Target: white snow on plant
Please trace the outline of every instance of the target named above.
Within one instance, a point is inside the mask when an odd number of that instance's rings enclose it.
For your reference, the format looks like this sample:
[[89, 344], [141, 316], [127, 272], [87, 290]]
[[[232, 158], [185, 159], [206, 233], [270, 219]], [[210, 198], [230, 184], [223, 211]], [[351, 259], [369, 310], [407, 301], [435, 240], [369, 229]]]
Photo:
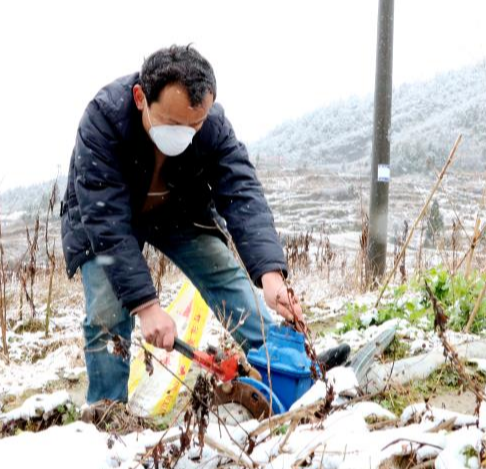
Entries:
[[470, 415], [437, 408], [428, 406], [424, 403], [408, 405], [402, 412], [401, 419], [402, 423], [407, 423], [411, 421], [429, 421], [437, 424], [451, 419], [455, 419], [454, 425], [458, 426], [475, 425], [477, 421], [477, 417]]
[[475, 428], [467, 428], [449, 434], [446, 438], [446, 445], [443, 451], [438, 456], [435, 463], [435, 469], [461, 469], [467, 467], [479, 467], [477, 458], [469, 458], [463, 453], [468, 447], [472, 447], [479, 453], [481, 446], [481, 440], [484, 435], [482, 432]]
[[154, 432], [147, 430], [140, 433], [133, 433], [123, 436], [114, 437], [97, 430], [95, 426], [79, 421], [68, 425], [59, 427], [55, 426], [38, 433], [24, 432], [17, 436], [0, 439], [0, 453], [2, 457], [2, 469], [28, 468], [71, 469], [78, 469], [94, 468], [98, 469], [119, 468], [127, 469], [139, 466], [138, 461], [142, 455], [146, 454], [147, 449], [158, 443], [162, 437], [169, 438], [176, 436], [180, 433], [180, 429], [171, 429], [167, 432]]
[[72, 424], [62, 427], [55, 426], [38, 433], [24, 432], [17, 436], [0, 440], [0, 451], [3, 469], [30, 468], [41, 468], [58, 469], [97, 468], [101, 469], [113, 467], [108, 456], [107, 435], [100, 433], [93, 425], [89, 425], [82, 422], [76, 422]]
[[292, 411], [300, 408], [314, 403], [320, 400], [325, 398], [327, 394], [327, 384], [323, 381], [320, 380], [315, 382], [313, 386], [302, 396], [296, 401], [292, 405], [289, 410]]
[[70, 397], [66, 390], [62, 390], [49, 394], [37, 394], [32, 396], [25, 400], [21, 407], [15, 409], [5, 414], [0, 414], [0, 422], [6, 423], [18, 419], [28, 420], [35, 417], [42, 417], [42, 415], [70, 401]]
[[290, 411], [312, 404], [326, 397], [329, 388], [332, 384], [333, 392], [336, 399], [340, 394], [344, 392], [348, 395], [355, 395], [358, 387], [358, 382], [354, 371], [348, 367], [334, 367], [326, 373], [326, 382], [320, 380], [315, 382], [313, 386], [300, 398], [290, 407]]
[[110, 467], [129, 469], [141, 466], [136, 462], [146, 453], [148, 449], [156, 445], [162, 438], [165, 440], [177, 440], [180, 434], [180, 428], [172, 428], [165, 432], [155, 432], [151, 430], [145, 430], [141, 432], [134, 432], [127, 435], [111, 438], [107, 434], [99, 432], [108, 440], [110, 440], [110, 449], [107, 443], [106, 460]]
[[[447, 434], [443, 431], [436, 433], [429, 432], [437, 423], [453, 416], [458, 417], [457, 424], [468, 424], [475, 418], [471, 417], [434, 408], [429, 417], [424, 405], [416, 405], [404, 411], [403, 420], [415, 412], [426, 411], [420, 423], [408, 424], [404, 427], [370, 431], [365, 419], [370, 416], [393, 419], [394, 415], [374, 402], [361, 402], [340, 410], [334, 411], [323, 420], [321, 425], [301, 425], [283, 434], [267, 431], [261, 434], [252, 455], [245, 454], [241, 449], [248, 439], [248, 434], [259, 426], [260, 422], [252, 420], [233, 427], [210, 423], [207, 430], [208, 442], [203, 451], [201, 460], [193, 460], [199, 453], [199, 449], [193, 442], [190, 448], [179, 460], [176, 469], [216, 468], [221, 461], [221, 454], [211, 446], [210, 440], [242, 460], [249, 466], [255, 462], [263, 469], [290, 469], [299, 461], [312, 453], [314, 466], [322, 461], [323, 467], [341, 469], [362, 469], [377, 468], [386, 460], [394, 456], [405, 456], [414, 454], [420, 462], [439, 455], [443, 465], [438, 467], [466, 467], [464, 451], [471, 446], [476, 448], [483, 433], [474, 428], [465, 433], [460, 430]], [[167, 433], [147, 431], [116, 437], [97, 431], [94, 426], [78, 422], [64, 427], [54, 427], [36, 434], [26, 432], [21, 435], [0, 440], [0, 453], [7, 469], [18, 467], [79, 468], [84, 467], [133, 469], [150, 447], [156, 444], [163, 436], [177, 445], [180, 429], [174, 426]], [[335, 372], [335, 386], [345, 389], [352, 381], [344, 368]], [[320, 399], [325, 395], [325, 383], [317, 382], [307, 396], [308, 401]], [[52, 396], [41, 397], [46, 410], [63, 401]], [[30, 412], [24, 411], [23, 415], [39, 414], [40, 410], [35, 411], [35, 406], [30, 406]], [[468, 458], [469, 467], [474, 467], [474, 458]], [[28, 447], [29, 451], [21, 450]]]
[[332, 384], [334, 392], [336, 396], [340, 395], [342, 393], [346, 393], [347, 396], [353, 396], [357, 394], [358, 382], [357, 378], [354, 372], [355, 371], [348, 367], [339, 366], [341, 367], [335, 367], [330, 370], [326, 373], [326, 376], [328, 383]]
[[[314, 467], [321, 467], [341, 469], [361, 469], [378, 468], [382, 462], [394, 456], [404, 456], [416, 453], [420, 450], [436, 454], [445, 447], [445, 435], [426, 432], [432, 426], [427, 424], [370, 432], [365, 421], [358, 409], [347, 409], [332, 413], [323, 422], [321, 426], [304, 425], [296, 428], [290, 435], [267, 437], [262, 443], [257, 445], [251, 456], [254, 461], [269, 469], [274, 467], [291, 468], [295, 462], [309, 454], [313, 454]], [[281, 452], [280, 447], [287, 436], [288, 438]], [[275, 467], [275, 460], [279, 465]]]
[[377, 312], [376, 308], [374, 308], [367, 311], [366, 311], [360, 315], [360, 321], [366, 328], [370, 325], [372, 321], [377, 319], [378, 312]]
[[358, 413], [363, 419], [370, 417], [383, 418], [391, 420], [395, 420], [397, 418], [394, 414], [377, 403], [365, 401], [355, 404], [349, 408]]
[[[436, 467], [480, 467], [477, 458], [464, 456], [469, 447], [478, 448], [476, 444], [484, 433], [475, 428], [435, 433], [429, 431], [440, 422], [455, 416], [457, 425], [476, 426], [477, 417], [449, 412], [442, 409], [433, 409], [421, 419], [420, 423], [409, 423], [402, 427], [371, 431], [366, 419], [372, 416], [381, 419], [397, 419], [393, 414], [376, 403], [364, 401], [343, 408], [335, 406], [346, 401], [342, 398], [335, 398], [331, 413], [318, 425], [300, 425], [292, 431], [288, 430], [289, 421], [280, 426], [281, 432], [265, 431], [257, 439], [257, 444], [252, 455], [244, 455], [237, 445], [243, 446], [247, 442], [248, 434], [261, 424], [254, 420], [225, 428], [221, 425], [209, 423], [207, 437], [235, 454], [241, 454], [247, 463], [257, 462], [261, 469], [291, 469], [298, 462], [312, 454], [309, 466], [342, 469], [377, 468], [394, 455], [414, 455], [418, 463], [440, 455]], [[93, 426], [78, 422], [64, 427], [54, 427], [37, 434], [27, 432], [0, 440], [0, 467], [8, 469], [23, 467], [31, 469], [42, 468], [115, 468], [132, 469], [139, 466], [142, 455], [162, 438], [174, 438], [170, 444], [178, 444], [179, 427], [172, 427], [168, 433], [147, 431], [116, 437], [99, 431]], [[26, 353], [40, 353], [57, 340], [76, 339], [82, 337], [79, 322], [84, 313], [81, 306], [71, 313], [55, 315], [51, 320], [53, 331], [51, 339], [44, 339], [43, 332], [8, 333], [12, 362], [9, 366], [0, 361], [0, 394], [19, 394], [25, 390], [38, 389], [50, 380], [75, 379], [83, 372], [81, 342], [64, 345], [33, 364], [24, 359]], [[396, 333], [411, 345], [412, 351], [421, 354], [412, 361], [395, 362], [395, 370], [407, 373], [432, 363], [435, 368], [444, 362], [442, 345], [436, 334], [406, 320], [398, 320]], [[323, 350], [343, 342], [349, 342], [354, 351], [377, 336], [383, 328], [390, 328], [390, 322], [383, 326], [371, 326], [364, 330], [350, 331], [346, 334], [327, 333], [316, 341], [316, 349]], [[222, 464], [230, 465], [227, 459], [207, 444], [200, 460], [195, 459], [199, 453], [199, 447], [192, 442], [190, 449], [183, 455], [174, 469], [215, 469]], [[316, 288], [308, 280], [306, 301], [320, 300], [319, 306], [311, 307], [315, 320], [330, 317], [340, 311], [349, 299], [343, 297], [327, 300], [327, 280]], [[477, 362], [479, 370], [486, 368], [486, 353], [477, 336], [448, 332], [447, 338], [457, 348], [460, 355]], [[328, 383], [332, 383], [335, 393], [350, 394], [356, 387], [356, 378], [350, 368], [336, 368], [327, 373]], [[52, 396], [48, 396], [33, 404], [26, 401], [22, 407], [5, 415], [37, 415], [56, 407], [59, 402]], [[292, 408], [309, 404], [325, 397], [327, 391], [324, 382], [318, 382]], [[204, 336], [204, 342], [218, 345], [222, 330], [219, 322], [212, 318]], [[479, 430], [486, 430], [486, 402], [480, 407]], [[174, 296], [181, 285], [166, 284], [162, 295]], [[366, 295], [359, 301], [368, 306], [369, 315], [377, 295]], [[390, 374], [389, 364], [385, 364], [383, 377], [386, 383]], [[423, 405], [415, 404], [415, 411], [426, 411]], [[424, 354], [423, 344], [432, 351]]]

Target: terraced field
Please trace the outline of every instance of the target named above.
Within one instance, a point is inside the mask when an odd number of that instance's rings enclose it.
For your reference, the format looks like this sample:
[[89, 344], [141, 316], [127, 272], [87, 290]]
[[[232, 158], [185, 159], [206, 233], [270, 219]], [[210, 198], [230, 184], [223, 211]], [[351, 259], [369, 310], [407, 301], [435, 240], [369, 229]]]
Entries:
[[[368, 211], [370, 183], [369, 175], [345, 174], [327, 171], [293, 170], [261, 170], [259, 174], [268, 200], [273, 210], [277, 229], [283, 234], [312, 232], [316, 235], [323, 232], [328, 233], [334, 245], [358, 250], [362, 224], [363, 213]], [[484, 177], [481, 173], [468, 173], [450, 172], [435, 195], [438, 202], [441, 214], [444, 220], [444, 231], [443, 236], [446, 241], [451, 236], [453, 221], [457, 226], [457, 235], [459, 246], [463, 245], [472, 234], [477, 214], [484, 220], [485, 210], [483, 201]], [[405, 175], [392, 179], [389, 196], [388, 234], [390, 243], [394, 240], [396, 232], [401, 236], [405, 220], [410, 228], [421, 210], [435, 182], [435, 177], [422, 177]], [[420, 243], [420, 225], [413, 240], [412, 247]]]
[[[347, 173], [325, 170], [271, 168], [258, 171], [266, 196], [273, 211], [277, 229], [283, 238], [292, 235], [310, 233], [313, 241], [318, 243], [324, 234], [328, 236], [333, 247], [353, 253], [359, 249], [359, 238], [361, 233], [363, 214], [368, 211], [369, 189], [370, 184], [368, 174]], [[444, 222], [443, 244], [446, 249], [452, 235], [452, 224], [456, 222], [456, 248], [464, 250], [473, 231], [477, 215], [484, 219], [486, 215], [483, 201], [484, 177], [483, 173], [465, 173], [452, 171], [445, 179], [436, 196]], [[405, 220], [411, 228], [435, 182], [435, 177], [405, 176], [393, 178], [390, 186], [388, 228], [389, 250], [393, 253], [395, 236], [402, 236]], [[27, 249], [25, 226], [32, 227], [33, 221], [18, 215], [2, 214], [2, 233], [5, 255], [10, 264], [18, 263]], [[57, 216], [52, 222], [49, 230], [51, 242], [56, 239], [56, 249], [60, 252], [60, 224]], [[44, 261], [44, 233], [43, 216], [41, 213], [39, 263]], [[420, 226], [412, 240], [411, 251], [420, 245]]]

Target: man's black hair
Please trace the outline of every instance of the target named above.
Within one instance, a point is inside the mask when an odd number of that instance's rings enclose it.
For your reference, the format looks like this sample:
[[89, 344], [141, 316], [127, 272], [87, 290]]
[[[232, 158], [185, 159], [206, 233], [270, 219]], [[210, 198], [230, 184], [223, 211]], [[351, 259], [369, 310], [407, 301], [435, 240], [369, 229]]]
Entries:
[[212, 93], [213, 97], [216, 98], [216, 81], [212, 67], [208, 61], [196, 50], [189, 45], [185, 46], [172, 45], [170, 48], [164, 48], [157, 51], [148, 57], [143, 64], [140, 76], [140, 84], [147, 100], [148, 105], [158, 100], [160, 92], [166, 85], [176, 83], [183, 85], [188, 91], [190, 101], [192, 106], [197, 106], [202, 104], [204, 98], [208, 92]]

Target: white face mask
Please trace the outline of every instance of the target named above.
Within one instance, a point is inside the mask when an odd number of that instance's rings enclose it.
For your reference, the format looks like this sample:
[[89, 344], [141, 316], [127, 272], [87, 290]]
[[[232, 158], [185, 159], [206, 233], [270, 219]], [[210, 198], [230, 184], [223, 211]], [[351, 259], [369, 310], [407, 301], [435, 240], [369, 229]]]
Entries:
[[159, 150], [165, 155], [169, 157], [177, 156], [183, 153], [191, 143], [196, 131], [194, 128], [180, 125], [161, 125], [153, 126], [150, 117], [147, 105], [147, 113], [149, 122], [151, 126], [149, 130], [149, 134], [152, 140]]

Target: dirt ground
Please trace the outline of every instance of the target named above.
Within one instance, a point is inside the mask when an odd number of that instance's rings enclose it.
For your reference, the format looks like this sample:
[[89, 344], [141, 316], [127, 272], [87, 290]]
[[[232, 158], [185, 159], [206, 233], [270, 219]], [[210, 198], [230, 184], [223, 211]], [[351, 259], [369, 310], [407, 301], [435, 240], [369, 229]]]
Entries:
[[468, 391], [461, 392], [456, 390], [430, 398], [429, 404], [434, 407], [447, 409], [448, 410], [466, 414], [474, 414], [476, 406], [476, 397], [472, 392]]

